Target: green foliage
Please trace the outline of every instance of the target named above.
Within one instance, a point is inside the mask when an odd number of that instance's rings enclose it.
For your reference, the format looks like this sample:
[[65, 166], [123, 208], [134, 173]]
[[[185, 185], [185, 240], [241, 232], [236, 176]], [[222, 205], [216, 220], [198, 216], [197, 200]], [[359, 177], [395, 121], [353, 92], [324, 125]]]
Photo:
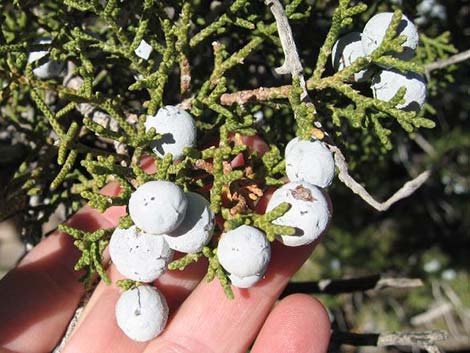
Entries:
[[105, 283], [110, 284], [111, 282], [102, 263], [102, 255], [109, 242], [112, 230], [105, 230], [101, 229], [93, 232], [88, 232], [73, 228], [63, 224], [59, 225], [59, 230], [68, 234], [74, 239], [75, 239], [74, 244], [82, 253], [75, 266], [75, 270], [78, 271], [84, 269], [85, 273], [81, 279], [87, 288], [91, 287], [94, 281], [96, 273], [98, 274]]
[[138, 287], [140, 284], [139, 282], [128, 279], [124, 279], [116, 281], [116, 285], [124, 291]]
[[285, 226], [277, 225], [272, 222], [278, 218], [283, 216], [292, 206], [288, 203], [280, 203], [277, 207], [261, 216], [256, 217], [254, 221], [254, 225], [264, 231], [268, 240], [272, 242], [276, 239], [276, 236], [281, 235], [289, 235], [293, 236], [295, 233], [295, 228], [289, 226]]
[[[262, 189], [283, 183], [285, 165], [281, 149], [292, 136], [310, 137], [316, 123], [320, 123], [347, 155], [352, 171], [359, 173], [364, 168], [363, 179], [374, 186], [385, 181], [373, 176], [365, 165], [369, 161], [379, 170], [394, 146], [402, 146], [422, 128], [434, 128], [434, 108], [429, 104], [421, 114], [396, 109], [406, 92], [402, 88], [389, 103], [372, 98], [368, 88], [349, 81], [356, 72], [384, 65], [403, 71], [423, 72], [426, 63], [446, 58], [455, 51], [448, 34], [429, 36], [423, 32], [416, 58], [409, 62], [394, 59], [389, 53], [401, 51], [404, 39], [396, 31], [402, 12], [396, 10], [384, 41], [374, 53], [333, 74], [327, 64], [333, 46], [340, 35], [354, 27], [360, 28], [377, 7], [344, 0], [335, 2], [286, 1], [286, 14], [294, 30], [312, 102], [303, 101], [301, 80], [289, 80], [272, 74], [271, 69], [283, 63], [282, 49], [273, 16], [263, 3], [244, 0], [211, 4], [206, 1], [107, 1], [104, 5], [99, 1], [69, 0], [65, 2], [50, 0], [36, 3], [32, 12], [27, 0], [1, 5], [0, 72], [2, 127], [9, 126], [24, 137], [21, 143], [28, 150], [21, 163], [13, 164], [13, 175], [4, 191], [0, 219], [20, 214], [29, 221], [44, 223], [58, 205], [65, 204], [69, 215], [84, 200], [100, 211], [116, 205], [126, 205], [134, 188], [148, 180], [172, 180], [186, 190], [197, 190], [204, 185], [212, 184], [209, 195], [212, 210], [224, 219], [225, 231], [246, 223], [262, 228], [272, 242], [278, 234], [291, 234], [292, 228], [275, 225], [273, 221], [287, 212], [289, 206], [284, 204], [264, 216], [249, 212], [232, 214], [223, 202], [223, 194], [234, 181], [245, 179], [255, 181]], [[196, 148], [186, 151], [181, 161], [174, 163], [170, 154], [160, 159], [152, 154], [150, 143], [162, 137], [153, 130], [145, 131], [145, 119], [165, 104], [180, 104], [197, 118], [199, 138]], [[331, 230], [337, 244], [326, 243], [329, 252], [358, 268], [364, 261], [363, 257], [353, 261], [358, 251], [380, 250], [368, 269], [391, 266], [384, 254], [391, 252], [396, 233], [384, 239], [373, 237], [376, 228], [367, 224], [367, 216], [353, 217], [362, 227], [354, 228], [347, 209], [341, 214], [348, 219]], [[89, 283], [96, 272], [106, 280], [101, 258], [109, 236], [108, 232], [82, 232], [63, 226], [63, 230], [72, 235], [83, 254], [76, 267], [88, 271], [85, 279]], [[228, 278], [217, 260], [214, 243], [201, 253], [188, 255], [169, 264], [171, 269], [182, 269], [203, 256], [209, 259], [208, 281], [218, 277], [228, 296], [232, 296]], [[51, 59], [68, 62], [68, 77], [38, 80], [32, 71]], [[266, 139], [272, 148], [261, 158], [233, 140], [236, 135], [251, 136], [257, 134]], [[429, 164], [462, 145], [463, 133], [455, 130], [454, 146], [446, 139], [436, 140], [436, 154], [427, 159]], [[429, 86], [434, 96], [452, 82], [452, 67], [430, 77]], [[225, 95], [264, 87], [259, 98], [226, 103]], [[119, 196], [102, 196], [99, 188], [114, 180], [123, 188]], [[134, 51], [143, 39], [154, 49], [148, 60], [141, 59]], [[243, 167], [226, 168], [239, 153], [243, 155], [253, 174]], [[36, 220], [30, 202], [32, 195], [40, 199], [43, 216]], [[40, 61], [28, 63], [27, 56], [32, 50], [50, 50]], [[156, 172], [148, 173], [143, 170], [142, 159], [153, 155]], [[320, 23], [315, 15], [320, 12], [333, 15], [328, 25]], [[122, 217], [119, 226], [125, 228], [133, 225], [128, 217]], [[264, 125], [254, 121], [254, 114], [261, 112], [264, 116]], [[52, 45], [37, 44], [37, 39], [52, 38]], [[201, 162], [210, 163], [212, 169], [202, 170], [198, 166]], [[351, 237], [352, 229], [362, 233], [356, 238]], [[380, 190], [385, 195], [391, 187], [383, 186]], [[79, 85], [70, 85], [71, 79], [78, 78]], [[104, 118], [96, 119], [96, 111]]]
[[207, 254], [207, 249], [204, 251], [199, 252], [201, 253], [193, 253], [187, 254], [179, 259], [175, 260], [168, 265], [169, 270], [175, 270], [177, 269], [182, 271], [183, 270], [189, 265], [194, 262], [196, 262], [203, 256], [205, 251]]

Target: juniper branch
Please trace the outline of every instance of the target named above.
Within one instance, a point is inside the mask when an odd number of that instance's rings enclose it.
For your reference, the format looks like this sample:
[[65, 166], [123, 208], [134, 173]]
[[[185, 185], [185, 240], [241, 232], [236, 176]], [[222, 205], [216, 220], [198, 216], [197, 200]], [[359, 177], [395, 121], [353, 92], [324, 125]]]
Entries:
[[453, 65], [470, 59], [470, 49], [468, 49], [460, 53], [454, 55], [449, 58], [441, 60], [436, 61], [425, 65], [425, 71], [426, 75], [429, 75], [432, 71], [445, 68], [451, 65]]
[[334, 154], [335, 163], [339, 171], [338, 178], [352, 191], [359, 196], [372, 207], [379, 211], [387, 211], [392, 205], [405, 198], [408, 197], [421, 187], [429, 178], [432, 175], [430, 171], [423, 172], [415, 178], [406, 182], [403, 186], [384, 202], [380, 202], [374, 199], [361, 184], [357, 182], [354, 178], [350, 176], [345, 158], [343, 154], [339, 148], [335, 146], [329, 145], [330, 149]]

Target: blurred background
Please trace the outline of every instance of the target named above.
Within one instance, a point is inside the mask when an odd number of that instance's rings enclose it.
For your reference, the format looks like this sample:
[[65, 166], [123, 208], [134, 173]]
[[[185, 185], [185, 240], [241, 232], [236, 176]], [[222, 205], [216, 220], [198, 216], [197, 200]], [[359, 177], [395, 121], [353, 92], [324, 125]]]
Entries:
[[[416, 288], [397, 288], [362, 290], [339, 294], [320, 294], [319, 297], [329, 308], [335, 330], [361, 332], [420, 331], [431, 329], [443, 329], [449, 332], [449, 338], [439, 344], [442, 349], [449, 352], [470, 352], [470, 61], [430, 73], [429, 99], [425, 114], [436, 122], [436, 129], [422, 129], [410, 135], [403, 131], [394, 131], [391, 151], [384, 151], [366, 131], [345, 129], [340, 132], [349, 136], [344, 145], [347, 157], [351, 162], [351, 172], [356, 179], [366, 184], [369, 191], [380, 200], [384, 200], [394, 193], [404, 182], [415, 177], [424, 170], [432, 171], [432, 177], [410, 197], [399, 202], [386, 212], [380, 213], [372, 209], [337, 180], [330, 191], [334, 206], [333, 223], [329, 232], [312, 256], [294, 278], [293, 282], [302, 282], [359, 278], [375, 275], [381, 278], [419, 278], [424, 284]], [[470, 49], [470, 0], [395, 1], [364, 1], [372, 6], [367, 13], [351, 27], [360, 30], [372, 13], [400, 7], [417, 25], [421, 33], [433, 39], [446, 31], [457, 53]], [[34, 243], [64, 220], [69, 210], [59, 202], [50, 214], [37, 207], [43, 200], [27, 197], [15, 211], [3, 213], [8, 215], [0, 224], [0, 278], [8, 271]], [[325, 37], [336, 1], [319, 1], [306, 2], [314, 8], [307, 19], [293, 24], [294, 33], [307, 73], [312, 70], [318, 49]], [[0, 123], [0, 205], [4, 203], [13, 173], [29, 151], [17, 130], [11, 127], [5, 117], [8, 113], [3, 108]], [[256, 82], [246, 81], [250, 87], [279, 85], [279, 78], [269, 74], [274, 62], [255, 54], [247, 61], [246, 71], [240, 70], [234, 74], [242, 78], [253, 72], [259, 73]], [[349, 346], [332, 346], [333, 351], [366, 351], [369, 349]], [[273, 119], [269, 107], [262, 107], [267, 123]], [[286, 141], [291, 137], [287, 134], [282, 137]], [[268, 140], [271, 131], [265, 131]]]

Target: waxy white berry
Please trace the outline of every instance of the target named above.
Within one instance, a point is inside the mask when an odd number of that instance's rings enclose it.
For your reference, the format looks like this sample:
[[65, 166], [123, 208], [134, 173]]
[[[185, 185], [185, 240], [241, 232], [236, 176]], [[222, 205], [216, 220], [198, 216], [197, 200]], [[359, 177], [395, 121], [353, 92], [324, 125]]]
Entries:
[[168, 318], [169, 310], [166, 300], [162, 294], [154, 287], [146, 285], [141, 285], [137, 287], [123, 292], [116, 304], [115, 312], [117, 323], [121, 330], [130, 338], [136, 341], [143, 342], [151, 340], [160, 334], [163, 330], [166, 324]]
[[143, 184], [136, 189], [132, 194], [129, 201], [128, 208], [129, 214], [135, 225], [146, 232], [153, 234], [162, 234], [170, 232], [174, 230], [180, 225], [184, 218], [188, 202], [186, 196], [179, 186], [169, 181], [151, 181]]
[[266, 212], [269, 212], [282, 203], [286, 202], [291, 204], [291, 208], [282, 216], [273, 221], [274, 224], [289, 226], [294, 227], [297, 232], [293, 235], [281, 235], [279, 240], [288, 246], [300, 246], [312, 243], [326, 230], [330, 219], [330, 212], [327, 200], [320, 189], [307, 182], [303, 181], [301, 182], [291, 182], [282, 186], [274, 192], [267, 206]]
[[271, 247], [263, 232], [253, 226], [243, 225], [235, 229], [229, 231], [223, 234], [219, 242], [217, 250], [217, 256], [222, 267], [231, 274], [240, 277], [244, 277], [264, 274], [271, 257]]
[[147, 119], [145, 123], [146, 131], [153, 127], [162, 137], [151, 144], [153, 151], [157, 156], [162, 158], [165, 154], [170, 153], [172, 154], [174, 160], [180, 159], [183, 155], [184, 149], [195, 145], [197, 131], [195, 121], [188, 112], [173, 106], [166, 106], [158, 110], [156, 116], [147, 116]]
[[163, 236], [146, 233], [140, 230], [135, 225], [127, 229], [116, 228], [110, 240], [109, 247], [110, 256], [118, 271], [126, 277], [132, 280], [142, 282], [151, 282], [158, 278], [166, 271], [168, 263], [172, 260], [173, 253]]
[[[352, 65], [358, 58], [366, 56], [363, 49], [361, 39], [361, 32], [352, 32], [339, 38], [332, 50], [332, 65], [336, 72]], [[354, 74], [353, 81], [360, 82], [370, 79], [373, 73], [372, 69], [364, 69]]]
[[384, 70], [373, 77], [371, 87], [375, 98], [384, 101], [390, 101], [397, 93], [401, 87], [406, 87], [406, 92], [404, 98], [404, 103], [399, 104], [395, 107], [407, 111], [420, 111], [426, 100], [427, 91], [426, 88], [426, 83], [423, 77], [418, 74], [411, 72], [404, 74], [396, 70]]
[[[39, 66], [33, 69], [33, 73], [37, 78], [42, 79], [50, 79], [59, 76], [64, 68], [64, 63], [54, 60], [50, 60]], [[49, 51], [43, 50], [35, 51], [30, 53], [28, 57], [28, 63], [32, 63], [41, 59], [49, 54]], [[53, 42], [49, 37], [45, 39], [38, 40], [38, 44], [50, 44]]]
[[[384, 12], [375, 15], [367, 22], [362, 33], [362, 44], [364, 51], [367, 55], [371, 54], [374, 50], [378, 48], [382, 42], [393, 17], [393, 12]], [[414, 56], [415, 50], [418, 45], [419, 39], [419, 35], [416, 27], [404, 14], [397, 28], [397, 35], [402, 35], [406, 37], [406, 41], [402, 45], [404, 49], [399, 53], [393, 53], [393, 56], [402, 60], [410, 60]]]
[[188, 205], [185, 217], [182, 223], [173, 232], [163, 235], [171, 248], [178, 251], [186, 253], [195, 253], [201, 251], [204, 246], [208, 244], [212, 236], [214, 227], [214, 215], [210, 208], [210, 203], [202, 196], [196, 193], [188, 192], [186, 196], [188, 200]]
[[259, 280], [263, 278], [264, 274], [254, 275], [252, 276], [240, 277], [232, 274], [228, 276], [230, 280], [232, 285], [238, 288], [249, 288], [256, 284]]
[[335, 174], [335, 165], [333, 155], [323, 142], [314, 139], [306, 140], [302, 140], [295, 138], [286, 145], [285, 154], [286, 172], [290, 181], [300, 181], [304, 180], [309, 183], [323, 188], [327, 187], [331, 184]]

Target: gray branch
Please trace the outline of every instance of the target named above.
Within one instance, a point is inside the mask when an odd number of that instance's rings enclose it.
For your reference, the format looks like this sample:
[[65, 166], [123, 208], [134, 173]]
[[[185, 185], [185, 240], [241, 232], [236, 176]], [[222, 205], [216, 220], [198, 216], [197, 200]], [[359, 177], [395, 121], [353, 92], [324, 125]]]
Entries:
[[[90, 117], [94, 122], [114, 132], [119, 132], [119, 126], [116, 120], [109, 115], [97, 109], [92, 104], [86, 103], [81, 103], [76, 106], [77, 111], [86, 117]], [[71, 62], [68, 62], [67, 74], [63, 81], [63, 85], [74, 90], [78, 91], [83, 84], [83, 79], [78, 76], [73, 76], [75, 68], [75, 64]], [[113, 144], [117, 154], [125, 155], [128, 154], [127, 146], [123, 143], [107, 139], [103, 137], [99, 136], [100, 139], [107, 143], [111, 143]], [[135, 115], [128, 115], [127, 119], [129, 123], [136, 124], [136, 119]]]
[[284, 62], [282, 66], [274, 69], [277, 74], [291, 74], [293, 78], [299, 77], [303, 93], [302, 99], [306, 98], [308, 94], [304, 77], [303, 76], [303, 69], [290, 25], [284, 9], [279, 0], [265, 0], [265, 4], [269, 7], [275, 18], [278, 32], [284, 54]]
[[290, 282], [281, 295], [283, 297], [296, 293], [321, 294], [333, 295], [345, 293], [360, 292], [371, 290], [383, 290], [389, 288], [408, 289], [420, 287], [424, 284], [419, 278], [383, 278], [381, 274], [372, 275], [354, 278], [340, 279], [326, 279], [315, 282]]
[[457, 335], [459, 336], [452, 337], [445, 341], [439, 344], [439, 346], [442, 350], [447, 351], [452, 351], [456, 352], [461, 351], [466, 351], [470, 350], [470, 336], [466, 335]]
[[426, 350], [430, 353], [437, 353], [441, 351], [436, 344], [437, 342], [446, 340], [448, 336], [447, 332], [439, 330], [434, 330], [430, 331], [415, 333], [390, 333], [388, 334], [384, 333], [380, 334], [377, 342], [377, 346], [383, 346], [381, 347], [392, 346], [413, 346], [421, 348]]
[[356, 346], [375, 346], [379, 347], [398, 346], [403, 346], [416, 347], [424, 349], [430, 353], [437, 353], [441, 350], [437, 347], [437, 342], [446, 340], [448, 336], [445, 331], [438, 330], [429, 331], [412, 333], [403, 332], [391, 333], [383, 333], [377, 334], [373, 333], [365, 334], [360, 334], [348, 332], [343, 332], [333, 331], [331, 340], [338, 343]]
[[283, 7], [281, 3], [277, 0], [265, 0], [265, 4], [268, 5], [275, 18], [279, 35], [281, 42], [285, 58], [284, 64], [280, 67], [276, 68], [275, 72], [279, 74], [286, 74], [290, 73], [294, 76], [299, 76], [303, 70], [297, 50], [292, 31]]
[[459, 63], [467, 60], [470, 59], [470, 49], [467, 50], [462, 52], [454, 55], [446, 59], [441, 60], [434, 62], [425, 65], [425, 69], [426, 75], [428, 75], [433, 71], [438, 69], [442, 69], [451, 65]]
[[428, 170], [423, 172], [413, 179], [407, 182], [387, 200], [383, 202], [380, 202], [374, 199], [374, 197], [370, 195], [368, 191], [349, 174], [347, 163], [344, 156], [339, 148], [333, 145], [329, 145], [330, 149], [334, 154], [335, 163], [339, 171], [338, 178], [350, 189], [356, 194], [358, 195], [366, 202], [378, 211], [386, 211], [395, 203], [411, 195], [423, 185], [428, 180], [431, 175], [431, 171]]
[[413, 326], [419, 326], [424, 325], [452, 312], [453, 308], [452, 304], [448, 302], [443, 302], [439, 305], [431, 308], [425, 312], [419, 314], [412, 317], [410, 321]]

